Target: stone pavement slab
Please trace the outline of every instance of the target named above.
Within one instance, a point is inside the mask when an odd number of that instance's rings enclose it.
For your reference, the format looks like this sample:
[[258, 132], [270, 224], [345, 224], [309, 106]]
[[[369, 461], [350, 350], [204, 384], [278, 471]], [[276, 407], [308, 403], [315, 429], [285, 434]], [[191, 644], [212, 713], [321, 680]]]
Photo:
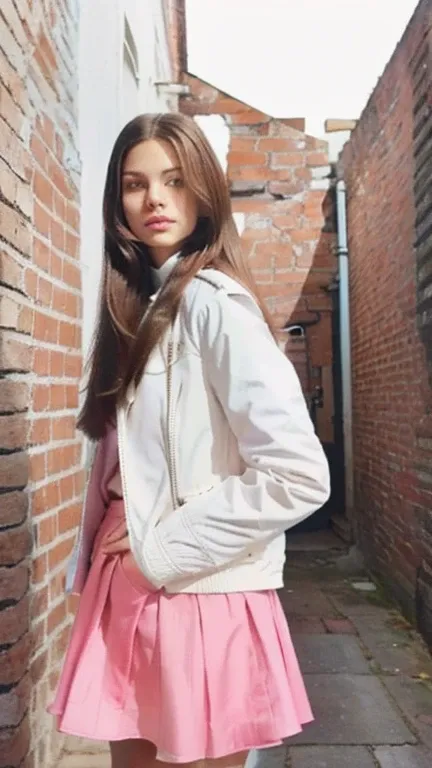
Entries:
[[371, 674], [371, 669], [356, 638], [351, 636], [323, 635], [301, 635], [294, 638], [294, 643], [300, 664], [303, 673], [312, 674], [324, 673], [343, 674], [347, 673], [354, 674]]
[[[431, 768], [432, 762], [430, 751], [420, 747], [405, 746], [403, 747], [381, 747], [375, 750], [375, 756], [381, 768]], [[348, 768], [353, 768], [352, 765]]]
[[111, 764], [110, 755], [107, 753], [92, 754], [86, 753], [77, 753], [65, 755], [61, 758], [58, 768], [111, 768]]
[[[423, 743], [432, 751], [432, 724], [429, 719], [432, 715], [432, 687], [430, 683], [425, 683], [420, 680], [416, 680], [405, 677], [382, 677], [383, 684], [387, 689], [402, 712], [411, 725], [417, 730]], [[430, 765], [432, 766], [432, 755], [431, 753]]]
[[342, 746], [338, 747], [314, 746], [310, 747], [296, 747], [289, 750], [290, 758], [289, 768], [376, 768], [376, 764], [370, 752], [365, 747], [346, 747]]
[[336, 617], [338, 614], [332, 604], [324, 594], [323, 591], [314, 585], [289, 586], [284, 589], [279, 591], [279, 597], [288, 619], [292, 616], [305, 616]]
[[406, 725], [394, 706], [390, 702], [384, 688], [375, 676], [339, 674], [334, 675], [321, 674], [317, 675], [305, 675], [306, 686], [316, 720], [312, 724], [305, 726], [304, 732], [290, 740], [290, 744], [316, 745], [320, 744], [335, 745], [395, 745], [416, 742], [416, 738]]
[[286, 768], [288, 748], [285, 745], [281, 745], [264, 750], [255, 750], [249, 753], [245, 766], [245, 768]]
[[91, 740], [75, 737], [67, 736], [64, 745], [65, 752], [60, 761], [58, 768], [110, 768], [111, 764], [108, 744]]
[[311, 635], [322, 634], [326, 634], [327, 630], [322, 620], [318, 617], [302, 616], [293, 616], [295, 617], [290, 617], [289, 624], [290, 631], [292, 635], [307, 634]]

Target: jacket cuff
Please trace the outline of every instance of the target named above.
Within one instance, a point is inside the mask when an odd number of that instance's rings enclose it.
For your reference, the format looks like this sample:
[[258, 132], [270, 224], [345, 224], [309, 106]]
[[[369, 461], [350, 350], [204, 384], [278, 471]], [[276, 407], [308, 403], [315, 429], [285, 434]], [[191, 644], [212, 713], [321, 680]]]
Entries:
[[153, 586], [160, 589], [172, 580], [182, 576], [170, 559], [165, 550], [156, 529], [152, 529], [145, 537], [143, 549], [138, 553], [140, 566], [144, 575]]

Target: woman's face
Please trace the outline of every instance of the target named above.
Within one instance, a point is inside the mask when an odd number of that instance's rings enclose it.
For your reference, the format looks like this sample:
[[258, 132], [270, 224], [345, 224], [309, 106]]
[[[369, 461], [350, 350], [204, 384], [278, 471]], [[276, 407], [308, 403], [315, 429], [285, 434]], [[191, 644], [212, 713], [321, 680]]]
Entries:
[[128, 226], [136, 239], [144, 243], [148, 248], [155, 266], [159, 267], [172, 255], [177, 252], [196, 227], [198, 216], [198, 206], [195, 196], [185, 185], [178, 158], [170, 144], [164, 141], [151, 139], [143, 141], [130, 150], [124, 162], [122, 174], [122, 201], [124, 213]]

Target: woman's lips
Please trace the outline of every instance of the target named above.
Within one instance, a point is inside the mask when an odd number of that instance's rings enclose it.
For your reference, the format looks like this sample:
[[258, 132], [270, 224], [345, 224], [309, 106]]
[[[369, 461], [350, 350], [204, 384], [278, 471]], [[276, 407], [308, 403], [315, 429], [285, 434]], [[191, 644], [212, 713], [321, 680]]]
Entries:
[[159, 220], [151, 221], [144, 226], [150, 230], [158, 232], [162, 232], [167, 230], [175, 223], [171, 220], [164, 219], [166, 220]]

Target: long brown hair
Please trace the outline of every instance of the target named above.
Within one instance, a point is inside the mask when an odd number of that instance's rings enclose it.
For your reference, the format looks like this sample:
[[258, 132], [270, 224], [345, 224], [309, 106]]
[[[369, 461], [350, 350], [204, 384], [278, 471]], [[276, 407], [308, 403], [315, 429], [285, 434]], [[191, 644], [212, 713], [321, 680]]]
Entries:
[[[228, 186], [222, 169], [206, 137], [194, 120], [181, 114], [139, 115], [125, 126], [115, 143], [108, 167], [103, 203], [104, 225], [104, 262], [101, 286], [99, 316], [92, 344], [84, 404], [78, 419], [78, 427], [94, 440], [103, 437], [109, 423], [115, 423], [116, 405], [124, 401], [129, 384], [140, 380], [150, 354], [176, 317], [184, 290], [200, 269], [211, 267], [227, 272], [249, 289], [256, 297], [269, 324], [269, 316], [258, 296], [254, 282], [241, 250], [240, 241], [232, 215]], [[153, 292], [150, 256], [146, 247], [135, 240], [127, 225], [122, 204], [121, 176], [127, 153], [137, 144], [150, 138], [167, 141], [178, 157], [185, 183], [196, 196], [200, 212], [195, 230], [182, 246], [181, 257], [149, 309], [149, 297]]]

